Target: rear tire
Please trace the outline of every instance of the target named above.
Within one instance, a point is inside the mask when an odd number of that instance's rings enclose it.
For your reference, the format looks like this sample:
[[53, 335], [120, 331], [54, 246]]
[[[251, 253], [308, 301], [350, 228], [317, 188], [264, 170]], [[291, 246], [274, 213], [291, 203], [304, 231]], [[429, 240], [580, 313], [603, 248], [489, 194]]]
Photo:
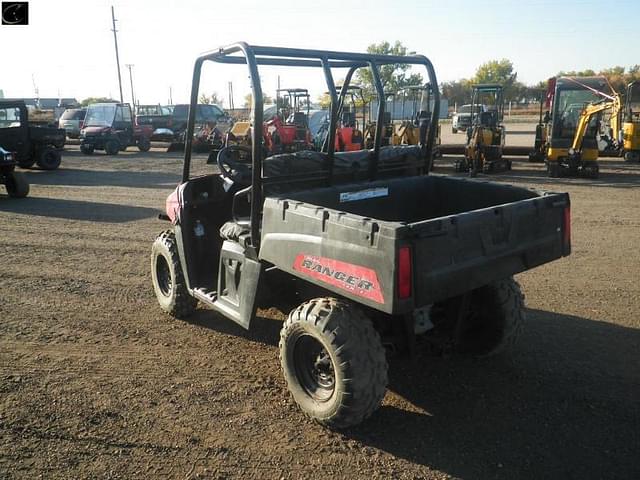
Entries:
[[27, 196], [30, 190], [30, 186], [25, 177], [22, 173], [13, 171], [11, 174], [7, 175], [6, 185], [6, 189], [9, 196], [13, 198], [23, 198]]
[[197, 300], [191, 296], [186, 286], [177, 249], [175, 235], [172, 231], [168, 230], [163, 232], [157, 237], [152, 246], [151, 259], [151, 269], [153, 288], [159, 303], [163, 311], [176, 318], [183, 319], [191, 315], [196, 310]]
[[109, 155], [117, 155], [119, 152], [121, 147], [119, 141], [114, 139], [110, 139], [112, 140], [108, 140], [105, 144], [105, 153]]
[[458, 327], [454, 342], [456, 351], [477, 356], [489, 356], [497, 354], [514, 345], [520, 333], [525, 319], [524, 306], [524, 298], [519, 285], [512, 277], [483, 286], [470, 292], [471, 296], [468, 311]]
[[305, 414], [321, 424], [334, 428], [343, 428], [355, 425], [367, 418], [378, 408], [385, 394], [388, 378], [385, 352], [380, 338], [369, 319], [355, 306], [344, 301], [329, 297], [313, 299], [302, 304], [290, 313], [282, 328], [279, 343], [281, 367], [289, 389], [295, 401]]
[[61, 155], [60, 151], [55, 149], [51, 147], [46, 147], [39, 153], [36, 162], [38, 166], [42, 169], [47, 170], [55, 170], [60, 166], [61, 162]]

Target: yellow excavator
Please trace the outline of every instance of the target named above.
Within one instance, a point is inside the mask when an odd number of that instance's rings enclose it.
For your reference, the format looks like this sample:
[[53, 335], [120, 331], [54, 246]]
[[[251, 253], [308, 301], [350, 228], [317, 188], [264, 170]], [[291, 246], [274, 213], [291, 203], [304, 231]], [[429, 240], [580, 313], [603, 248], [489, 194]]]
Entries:
[[456, 160], [455, 169], [459, 172], [469, 172], [471, 176], [476, 176], [478, 172], [488, 173], [507, 170], [511, 170], [511, 161], [503, 157], [503, 151], [505, 143], [505, 128], [503, 123], [504, 109], [504, 90], [502, 85], [496, 84], [477, 84], [472, 87], [471, 118], [471, 126], [467, 130], [467, 142], [463, 159]]
[[[613, 90], [605, 77], [562, 77], [550, 80], [547, 100], [552, 104], [552, 112], [548, 119], [548, 124], [545, 129], [547, 136], [546, 142], [541, 142], [549, 177], [571, 176], [578, 177], [597, 178], [599, 174], [598, 149], [596, 134], [599, 129], [599, 121], [602, 113], [607, 111], [616, 112], [621, 108], [620, 96]], [[606, 88], [611, 93], [604, 93]]]
[[[395, 125], [395, 130], [392, 139], [392, 145], [418, 145], [420, 142], [420, 128], [428, 128], [431, 117], [431, 101], [432, 87], [428, 83], [424, 85], [414, 85], [405, 87], [399, 90], [398, 95], [402, 98], [401, 122]], [[438, 123], [434, 142], [434, 157], [438, 158], [442, 156], [440, 151], [441, 139], [441, 129]]]
[[[621, 152], [626, 162], [640, 162], [640, 82], [631, 82], [627, 87], [624, 108], [622, 113], [621, 144]], [[617, 132], [616, 128], [613, 132]], [[636, 107], [635, 111], [632, 109]]]

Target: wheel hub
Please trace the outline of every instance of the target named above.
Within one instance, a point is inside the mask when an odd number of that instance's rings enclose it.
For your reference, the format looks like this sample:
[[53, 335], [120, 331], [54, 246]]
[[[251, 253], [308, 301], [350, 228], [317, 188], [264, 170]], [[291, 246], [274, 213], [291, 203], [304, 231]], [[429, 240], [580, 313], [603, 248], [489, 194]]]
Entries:
[[333, 395], [335, 388], [335, 370], [331, 357], [321, 343], [316, 339], [309, 335], [304, 335], [299, 338], [294, 346], [294, 359], [296, 375], [301, 386], [313, 399], [320, 401], [327, 401]]

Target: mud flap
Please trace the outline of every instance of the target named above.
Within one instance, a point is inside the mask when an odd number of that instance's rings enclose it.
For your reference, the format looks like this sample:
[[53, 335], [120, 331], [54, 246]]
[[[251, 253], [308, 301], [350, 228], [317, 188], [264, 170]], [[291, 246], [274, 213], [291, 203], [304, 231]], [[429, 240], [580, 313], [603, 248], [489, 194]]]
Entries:
[[255, 314], [257, 293], [261, 271], [261, 262], [246, 257], [244, 248], [238, 243], [231, 241], [224, 241], [220, 255], [220, 263], [218, 273], [218, 295], [212, 307], [246, 329], [249, 328], [251, 320]]

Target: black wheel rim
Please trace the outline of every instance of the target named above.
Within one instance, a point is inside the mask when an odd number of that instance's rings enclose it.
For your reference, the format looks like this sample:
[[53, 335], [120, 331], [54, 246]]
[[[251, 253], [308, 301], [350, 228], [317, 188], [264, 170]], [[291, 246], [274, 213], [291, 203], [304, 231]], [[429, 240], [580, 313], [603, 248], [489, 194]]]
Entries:
[[163, 255], [159, 255], [156, 260], [156, 273], [157, 283], [161, 293], [167, 297], [169, 296], [172, 288], [172, 282], [170, 269], [167, 261]]
[[326, 401], [331, 398], [335, 390], [335, 371], [332, 359], [322, 344], [315, 338], [309, 335], [304, 335], [298, 338], [294, 346], [293, 354], [294, 366], [297, 378], [301, 386], [309, 396], [318, 401]]

